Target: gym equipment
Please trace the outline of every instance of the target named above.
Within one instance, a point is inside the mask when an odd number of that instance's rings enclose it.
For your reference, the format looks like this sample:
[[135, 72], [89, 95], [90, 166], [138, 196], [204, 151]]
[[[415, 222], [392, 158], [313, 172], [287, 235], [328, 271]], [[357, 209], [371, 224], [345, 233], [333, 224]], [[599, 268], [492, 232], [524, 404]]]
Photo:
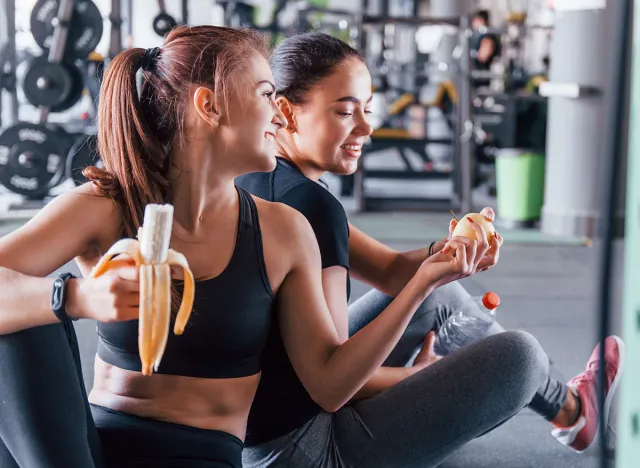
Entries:
[[0, 10], [4, 10], [4, 14], [0, 14], [0, 128], [12, 125], [18, 121], [19, 113], [19, 103], [16, 82], [16, 68], [18, 62], [16, 48], [15, 0], [3, 0], [0, 4]]
[[40, 199], [45, 197], [51, 189], [60, 183], [65, 175], [66, 146], [65, 139], [61, 133], [65, 130], [49, 125], [26, 123], [19, 123], [0, 133], [0, 182], [11, 191], [25, 196], [30, 199]]
[[[392, 117], [386, 123], [398, 128], [380, 128], [372, 133], [371, 144], [364, 147], [359, 170], [355, 175], [356, 209], [366, 211], [396, 209], [425, 209], [471, 211], [471, 189], [480, 169], [473, 158], [476, 134], [470, 111], [470, 87], [462, 85], [469, 77], [470, 58], [469, 47], [470, 30], [468, 17], [441, 17], [425, 18], [418, 14], [419, 1], [407, 2], [391, 11], [390, 0], [382, 0], [372, 14], [369, 0], [362, 0], [362, 28], [359, 37], [359, 48], [366, 58], [370, 69], [381, 71], [374, 74], [376, 92], [386, 92], [391, 89], [402, 90], [397, 104], [409, 104], [404, 110], [402, 105], [389, 108]], [[457, 30], [459, 54], [442, 63], [432, 63], [419, 49], [415, 41], [417, 27], [432, 25]], [[423, 181], [436, 179], [452, 184], [441, 184], [443, 195], [433, 196], [407, 195], [398, 196], [387, 193], [377, 196], [365, 190], [365, 179]], [[402, 169], [382, 171], [365, 169], [370, 149], [393, 145], [404, 162]], [[433, 88], [434, 97], [425, 99], [425, 84], [433, 85], [428, 74], [433, 70], [438, 73], [440, 81], [444, 72], [452, 80]], [[412, 149], [422, 160], [422, 167], [411, 167], [403, 154], [405, 150]], [[426, 131], [435, 115], [432, 108], [438, 108], [442, 114], [442, 130]], [[428, 157], [428, 153], [444, 152], [444, 158]], [[413, 95], [423, 111], [410, 102], [409, 95]], [[424, 130], [418, 133], [420, 118], [425, 121]], [[423, 135], [428, 138], [410, 138]]]
[[501, 93], [491, 94], [479, 94], [473, 98], [473, 120], [477, 127], [481, 129], [484, 134], [483, 142], [477, 142], [485, 147], [498, 148], [524, 148], [535, 151], [545, 152], [546, 141], [547, 98], [534, 94], [505, 94]]
[[106, 64], [105, 58], [100, 56], [98, 54], [92, 53], [89, 57], [89, 59], [86, 63], [84, 78], [85, 83], [91, 97], [92, 102], [98, 104], [100, 85], [102, 81]]
[[224, 24], [229, 27], [236, 28], [249, 28], [255, 26], [254, 16], [255, 16], [255, 6], [239, 1], [231, 0], [229, 1], [221, 1], [216, 3], [224, 9]]
[[177, 26], [178, 23], [174, 17], [166, 13], [166, 8], [164, 0], [158, 0], [158, 6], [160, 13], [154, 17], [153, 22], [153, 28], [155, 33], [162, 37], [163, 37], [170, 31]]
[[51, 112], [61, 112], [70, 108], [78, 102], [84, 89], [84, 83], [82, 72], [72, 63], [65, 61], [58, 63], [49, 62], [47, 58], [41, 56], [31, 60], [26, 71], [22, 82], [22, 86], [25, 96], [30, 103], [36, 107], [49, 107]]
[[[77, 57], [76, 52], [86, 53], [78, 45], [81, 41], [71, 42], [78, 33], [79, 28], [85, 31], [85, 39], [90, 42], [101, 34], [101, 28], [82, 25], [98, 19], [102, 22], [100, 15], [95, 15], [96, 6], [87, 1], [60, 0], [56, 1], [38, 1], [31, 18], [34, 22], [53, 26], [51, 40], [46, 44], [49, 48], [46, 54], [29, 60], [21, 83], [27, 100], [41, 111], [39, 123], [18, 123], [0, 134], [0, 183], [10, 190], [25, 197], [24, 204], [43, 200], [53, 188], [65, 180], [68, 174], [74, 175], [76, 185], [82, 183], [81, 169], [91, 164], [99, 165], [99, 160], [93, 157], [95, 150], [95, 135], [85, 136], [87, 115], [82, 117], [82, 121], [67, 125], [67, 129], [77, 125], [73, 134], [61, 127], [47, 123], [49, 113], [67, 110], [78, 102], [86, 86], [96, 101], [106, 58], [92, 52], [81, 58]], [[111, 36], [110, 54], [121, 48], [119, 37], [120, 29], [120, 0], [112, 0], [112, 11], [110, 19], [114, 26]], [[67, 154], [74, 155], [75, 166], [67, 161]], [[43, 34], [36, 27], [34, 35]]]
[[78, 138], [67, 154], [66, 161], [66, 174], [74, 183], [77, 186], [84, 184], [87, 180], [82, 173], [85, 168], [91, 166], [103, 167], [97, 151], [97, 135], [93, 134], [89, 135], [84, 135]]
[[[64, 55], [84, 59], [93, 51], [100, 41], [103, 33], [103, 21], [100, 11], [94, 3], [88, 0], [75, 0], [69, 26]], [[64, 2], [70, 0], [38, 0], [32, 11], [30, 22], [31, 32], [37, 44], [45, 51], [50, 50], [54, 37], [55, 27], [59, 22], [61, 7]]]

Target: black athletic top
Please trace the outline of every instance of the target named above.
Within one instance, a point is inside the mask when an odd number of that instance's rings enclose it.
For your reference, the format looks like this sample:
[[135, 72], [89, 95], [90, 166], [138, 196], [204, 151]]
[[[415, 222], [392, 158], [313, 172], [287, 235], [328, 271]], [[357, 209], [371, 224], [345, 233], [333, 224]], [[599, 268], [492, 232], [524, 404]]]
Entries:
[[[322, 259], [322, 269], [338, 265], [347, 268], [347, 301], [350, 293], [348, 243], [349, 231], [346, 213], [340, 202], [324, 187], [309, 179], [288, 160], [279, 157], [276, 169], [270, 173], [256, 173], [244, 175], [236, 180], [236, 184], [263, 199], [283, 203], [296, 209], [306, 217], [314, 231], [318, 242]], [[250, 446], [274, 439], [300, 427], [321, 411], [321, 407], [313, 401], [295, 373], [284, 347], [275, 316], [265, 351], [262, 377], [249, 416], [245, 446]]]
[[[171, 318], [171, 327], [165, 351], [157, 373], [206, 378], [232, 378], [253, 375], [261, 371], [263, 351], [270, 327], [274, 296], [266, 272], [262, 247], [262, 240], [257, 210], [254, 200], [245, 190], [238, 189], [240, 207], [236, 243], [230, 262], [222, 273], [214, 278], [196, 282], [194, 306], [191, 316], [182, 335], [174, 335], [173, 328], [175, 317]], [[115, 323], [98, 323], [98, 356], [107, 363], [128, 370], [141, 371], [141, 362], [138, 350], [138, 320]], [[178, 291], [182, 293], [182, 283], [178, 282]]]

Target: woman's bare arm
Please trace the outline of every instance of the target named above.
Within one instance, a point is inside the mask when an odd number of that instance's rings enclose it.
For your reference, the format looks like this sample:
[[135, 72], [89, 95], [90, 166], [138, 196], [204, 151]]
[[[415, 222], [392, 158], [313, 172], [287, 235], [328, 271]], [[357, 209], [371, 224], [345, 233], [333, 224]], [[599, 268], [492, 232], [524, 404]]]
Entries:
[[[348, 307], [346, 289], [347, 272], [344, 267], [336, 266], [322, 269], [322, 278], [324, 295], [341, 343], [347, 341], [349, 337], [349, 330]], [[414, 367], [380, 367], [354, 396], [352, 400], [359, 400], [373, 396], [395, 385], [421, 369], [420, 366]]]
[[416, 309], [424, 300], [433, 287], [434, 281], [419, 273], [413, 277], [385, 311], [376, 320], [365, 327], [345, 343], [339, 335], [334, 324], [323, 293], [320, 255], [314, 233], [303, 216], [285, 206], [288, 212], [280, 224], [287, 234], [286, 241], [288, 256], [291, 260], [291, 267], [279, 290], [280, 324], [283, 340], [294, 368], [311, 397], [327, 411], [335, 411], [349, 401], [380, 367], [399, 339]]
[[[53, 281], [48, 275], [83, 253], [93, 241], [105, 235], [105, 226], [114, 226], [110, 223], [117, 215], [113, 203], [109, 200], [91, 196], [91, 189], [85, 186], [56, 197], [28, 222], [18, 229], [0, 238], [0, 289], [2, 293], [0, 304], [0, 334], [10, 333], [36, 326], [54, 323], [58, 321], [51, 309], [51, 296]], [[68, 314], [73, 315], [75, 290], [77, 283], [72, 280], [69, 284]]]

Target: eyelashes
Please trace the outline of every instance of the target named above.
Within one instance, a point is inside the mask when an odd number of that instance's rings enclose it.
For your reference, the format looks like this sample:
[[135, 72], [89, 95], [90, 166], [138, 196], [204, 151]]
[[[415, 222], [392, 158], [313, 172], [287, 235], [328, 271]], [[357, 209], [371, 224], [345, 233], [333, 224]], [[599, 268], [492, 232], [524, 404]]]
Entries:
[[[338, 112], [337, 114], [344, 118], [348, 118], [352, 116], [353, 114], [354, 113], [346, 112]], [[364, 114], [368, 114], [366, 115], [372, 114], [371, 110], [367, 110], [364, 110]]]

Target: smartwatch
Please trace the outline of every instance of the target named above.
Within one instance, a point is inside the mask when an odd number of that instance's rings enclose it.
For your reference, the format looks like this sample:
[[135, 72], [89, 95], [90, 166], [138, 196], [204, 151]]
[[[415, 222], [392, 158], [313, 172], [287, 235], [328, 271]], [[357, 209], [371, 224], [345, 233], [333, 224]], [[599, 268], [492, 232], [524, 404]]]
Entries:
[[53, 286], [51, 300], [51, 306], [52, 310], [58, 319], [63, 323], [72, 320], [74, 321], [78, 319], [72, 319], [67, 315], [65, 307], [66, 303], [66, 286], [69, 279], [77, 277], [70, 273], [63, 273], [58, 275], [54, 281]]

